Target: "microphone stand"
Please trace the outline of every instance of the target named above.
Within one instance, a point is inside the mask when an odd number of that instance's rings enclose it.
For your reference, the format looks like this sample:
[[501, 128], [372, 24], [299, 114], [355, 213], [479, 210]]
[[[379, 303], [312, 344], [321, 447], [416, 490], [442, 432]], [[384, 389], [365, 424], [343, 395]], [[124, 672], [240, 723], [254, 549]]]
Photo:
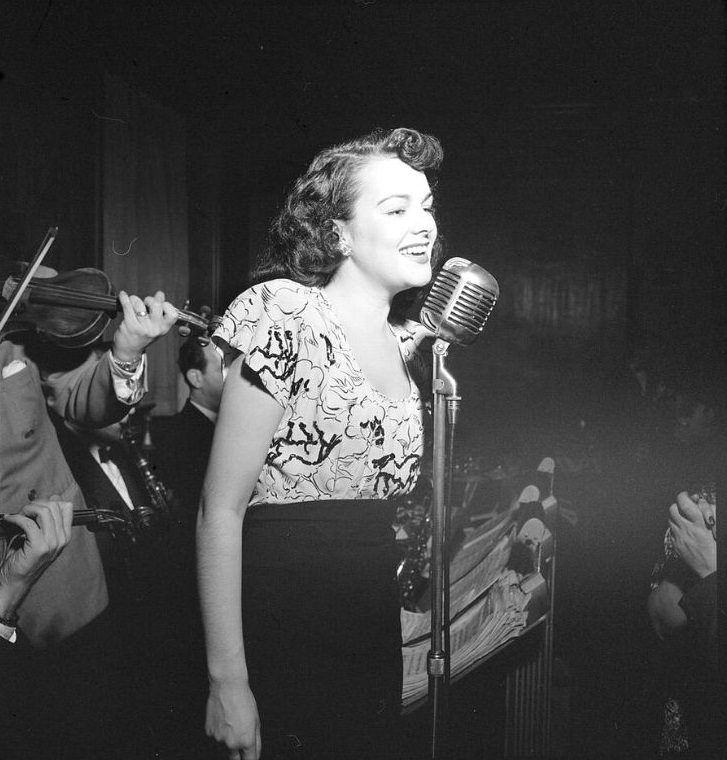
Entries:
[[[429, 678], [429, 700], [431, 711], [431, 759], [436, 760], [442, 757], [442, 735], [446, 728], [447, 717], [446, 713], [449, 679], [449, 576], [448, 535], [449, 512], [445, 503], [446, 428], [449, 416], [450, 425], [454, 425], [461, 398], [457, 394], [456, 381], [446, 368], [444, 362], [450, 343], [437, 337], [433, 345], [433, 496], [431, 509], [432, 541], [430, 570], [431, 580], [431, 645], [427, 660], [427, 670]], [[451, 472], [450, 468], [450, 493], [451, 489]]]

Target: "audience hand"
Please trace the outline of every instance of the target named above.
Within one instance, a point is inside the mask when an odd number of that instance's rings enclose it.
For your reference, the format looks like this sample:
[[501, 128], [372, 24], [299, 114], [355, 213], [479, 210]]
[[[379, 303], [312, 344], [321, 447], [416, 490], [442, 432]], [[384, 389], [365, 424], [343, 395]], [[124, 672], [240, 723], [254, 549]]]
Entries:
[[157, 291], [154, 296], [148, 296], [143, 300], [137, 296], [128, 294], [124, 291], [120, 291], [119, 298], [123, 311], [123, 319], [113, 337], [113, 355], [120, 361], [126, 362], [136, 360], [150, 344], [160, 337], [166, 334], [177, 321], [177, 312], [174, 306], [165, 300], [163, 291]]
[[677, 495], [677, 502], [671, 505], [669, 510], [670, 516], [669, 523], [675, 549], [687, 565], [701, 578], [705, 577], [716, 571], [717, 556], [716, 544], [711, 528], [707, 521], [712, 514], [709, 505], [695, 502], [684, 491]]
[[72, 527], [73, 507], [71, 503], [58, 501], [52, 496], [48, 501], [40, 500], [26, 505], [19, 513], [4, 516], [5, 521], [15, 525], [23, 531], [24, 540], [20, 541], [16, 538], [9, 541], [5, 553], [0, 562], [0, 614], [4, 617], [12, 615], [30, 589], [47, 568], [59, 555], [70, 539]]

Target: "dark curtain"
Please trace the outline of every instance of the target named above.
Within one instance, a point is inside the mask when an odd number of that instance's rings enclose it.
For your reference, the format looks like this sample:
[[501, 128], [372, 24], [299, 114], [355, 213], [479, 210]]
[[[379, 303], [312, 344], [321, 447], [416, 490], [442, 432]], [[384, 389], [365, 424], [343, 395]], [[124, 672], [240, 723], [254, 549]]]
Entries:
[[[143, 297], [161, 289], [175, 306], [182, 307], [188, 295], [188, 234], [186, 168], [186, 126], [183, 117], [158, 103], [139, 89], [109, 74], [105, 80], [105, 112], [103, 116], [103, 176], [102, 180], [103, 230], [103, 266], [117, 288]], [[179, 342], [178, 333], [174, 332], [149, 348], [149, 393], [146, 401], [155, 404], [154, 414], [174, 414], [179, 406], [179, 385], [176, 358]]]

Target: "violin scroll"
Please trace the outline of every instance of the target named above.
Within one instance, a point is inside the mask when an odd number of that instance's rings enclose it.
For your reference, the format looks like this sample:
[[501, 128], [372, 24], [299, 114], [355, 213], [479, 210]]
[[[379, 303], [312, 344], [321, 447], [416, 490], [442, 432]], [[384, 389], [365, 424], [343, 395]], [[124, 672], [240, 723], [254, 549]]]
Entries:
[[[204, 347], [209, 344], [212, 335], [221, 323], [221, 316], [214, 314], [212, 309], [205, 305], [200, 307], [199, 314], [200, 318], [206, 322], [204, 330], [200, 330], [198, 326], [192, 326], [184, 324], [179, 326], [178, 331], [181, 336], [186, 338], [194, 333], [199, 344]], [[186, 309], [190, 306], [187, 300], [184, 307]]]

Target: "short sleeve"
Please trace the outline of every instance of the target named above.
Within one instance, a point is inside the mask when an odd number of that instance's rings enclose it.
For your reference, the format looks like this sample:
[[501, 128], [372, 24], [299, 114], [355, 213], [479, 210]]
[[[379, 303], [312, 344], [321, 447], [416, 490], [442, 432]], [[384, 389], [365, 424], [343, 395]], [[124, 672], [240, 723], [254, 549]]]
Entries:
[[230, 304], [212, 338], [227, 360], [243, 353], [245, 364], [257, 374], [264, 387], [281, 406], [285, 406], [291, 397], [299, 358], [300, 335], [305, 323], [305, 314], [309, 301], [307, 288], [287, 280], [277, 280], [252, 287], [240, 295]]

